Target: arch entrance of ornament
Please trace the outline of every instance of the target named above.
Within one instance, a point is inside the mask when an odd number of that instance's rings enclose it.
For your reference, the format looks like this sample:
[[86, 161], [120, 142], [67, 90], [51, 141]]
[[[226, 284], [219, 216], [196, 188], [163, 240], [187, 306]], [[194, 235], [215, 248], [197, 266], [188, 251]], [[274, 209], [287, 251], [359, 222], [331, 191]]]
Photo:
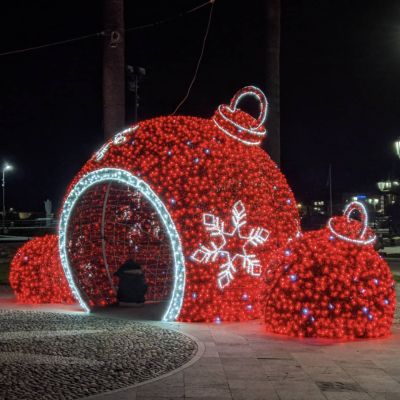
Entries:
[[115, 301], [118, 281], [114, 274], [126, 259], [131, 258], [141, 264], [149, 287], [146, 296], [146, 304], [164, 303], [162, 319], [166, 321], [173, 321], [178, 317], [182, 305], [185, 283], [185, 263], [178, 232], [170, 214], [162, 201], [146, 182], [125, 170], [113, 168], [103, 168], [84, 175], [75, 185], [64, 202], [59, 224], [59, 251], [62, 265], [71, 290], [73, 294], [83, 309], [88, 312], [95, 307], [109, 304]]

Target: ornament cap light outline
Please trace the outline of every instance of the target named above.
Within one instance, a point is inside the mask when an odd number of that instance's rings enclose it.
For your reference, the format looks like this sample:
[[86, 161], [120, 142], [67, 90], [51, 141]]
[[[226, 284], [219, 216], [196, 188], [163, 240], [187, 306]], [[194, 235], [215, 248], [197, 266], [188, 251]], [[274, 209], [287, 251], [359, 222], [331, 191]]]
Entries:
[[359, 212], [361, 216], [362, 229], [360, 230], [360, 234], [359, 239], [353, 239], [339, 233], [335, 230], [333, 226], [333, 222], [334, 218], [329, 218], [327, 225], [332, 234], [338, 238], [345, 241], [355, 244], [364, 245], [368, 245], [373, 243], [376, 239], [376, 235], [373, 235], [367, 238], [364, 237], [367, 231], [368, 225], [368, 214], [365, 207], [362, 203], [357, 201], [353, 201], [347, 205], [345, 209], [343, 214], [347, 219], [347, 221], [350, 221], [351, 214], [355, 211]]
[[[211, 119], [218, 128], [220, 130], [230, 137], [247, 145], [259, 145], [261, 142], [260, 138], [264, 137], [266, 134], [266, 129], [262, 126], [266, 120], [268, 109], [268, 102], [264, 93], [258, 88], [254, 86], [246, 86], [238, 91], [231, 100], [229, 105], [220, 105], [217, 109], [217, 116], [226, 123], [229, 128], [222, 126], [215, 116]], [[228, 113], [233, 114], [237, 111], [240, 100], [247, 96], [251, 96], [258, 100], [260, 108], [259, 116], [256, 119], [257, 125], [249, 127], [246, 127], [238, 123], [231, 118]], [[243, 132], [251, 135], [245, 139], [243, 137]], [[253, 140], [254, 135], [257, 139]]]

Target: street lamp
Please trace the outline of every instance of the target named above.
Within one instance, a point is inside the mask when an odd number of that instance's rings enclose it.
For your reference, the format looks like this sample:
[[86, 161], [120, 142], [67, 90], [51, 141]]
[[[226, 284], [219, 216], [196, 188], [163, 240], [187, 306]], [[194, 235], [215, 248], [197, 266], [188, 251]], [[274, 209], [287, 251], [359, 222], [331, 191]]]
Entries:
[[2, 201], [2, 221], [3, 233], [5, 234], [6, 229], [5, 224], [5, 214], [6, 210], [5, 203], [5, 175], [6, 171], [9, 171], [13, 169], [13, 168], [10, 164], [6, 163], [3, 165], [2, 172]]
[[398, 181], [394, 181], [389, 180], [385, 181], [381, 181], [377, 183], [378, 188], [381, 192], [386, 193], [396, 191], [398, 190], [400, 186], [400, 182]]
[[398, 140], [394, 142], [395, 151], [397, 156], [400, 158], [400, 139], [398, 139]]

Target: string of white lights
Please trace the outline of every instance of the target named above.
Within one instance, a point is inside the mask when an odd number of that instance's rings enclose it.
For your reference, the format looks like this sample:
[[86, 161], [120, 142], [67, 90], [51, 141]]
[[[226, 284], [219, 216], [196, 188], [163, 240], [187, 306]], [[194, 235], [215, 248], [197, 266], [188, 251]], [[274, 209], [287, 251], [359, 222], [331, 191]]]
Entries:
[[119, 145], [126, 142], [127, 140], [127, 135], [131, 134], [136, 131], [139, 127], [139, 125], [137, 124], [122, 131], [115, 134], [113, 138], [107, 142], [102, 145], [100, 149], [96, 152], [94, 156], [96, 161], [99, 162], [105, 155], [111, 146], [112, 145]]
[[363, 227], [360, 234], [360, 238], [363, 238], [367, 230], [368, 226], [368, 215], [366, 209], [362, 203], [361, 202], [353, 201], [347, 205], [344, 211], [344, 215], [345, 217], [346, 215], [347, 221], [350, 221], [351, 214], [355, 211], [359, 211], [360, 213], [361, 218]]
[[[203, 213], [203, 225], [210, 234], [212, 238], [219, 238], [219, 245], [213, 239], [208, 246], [201, 244], [199, 248], [192, 254], [191, 259], [199, 263], [216, 262], [219, 257], [224, 261], [219, 266], [219, 271], [217, 281], [219, 289], [222, 290], [232, 282], [237, 271], [235, 265], [237, 260], [250, 276], [257, 277], [261, 275], [262, 269], [261, 263], [255, 254], [248, 252], [247, 246], [256, 247], [265, 243], [269, 239], [270, 232], [264, 228], [259, 227], [251, 229], [247, 235], [243, 234], [241, 228], [247, 224], [246, 214], [246, 210], [242, 201], [237, 201], [232, 208], [232, 230], [226, 233], [225, 224], [219, 217], [209, 213]], [[236, 236], [243, 241], [241, 250], [234, 254], [224, 249], [229, 239], [226, 239]]]
[[266, 130], [259, 131], [252, 127], [248, 128], [237, 123], [230, 118], [224, 114], [224, 109], [227, 108], [229, 112], [233, 113], [237, 110], [235, 109], [237, 108], [233, 109], [228, 106], [224, 105], [220, 105], [217, 110], [218, 110], [219, 115], [227, 122], [228, 122], [232, 125], [237, 128], [240, 133], [245, 132], [247, 132], [252, 135], [257, 136], [261, 136], [261, 137], [265, 136], [266, 132]]
[[234, 139], [247, 145], [258, 145], [262, 142], [260, 140], [256, 142], [254, 142], [239, 138], [239, 137], [232, 134], [218, 123], [214, 117], [212, 120], [219, 129], [224, 133]]
[[[254, 136], [263, 137], [266, 135], [266, 128], [260, 129], [266, 120], [268, 108], [268, 102], [264, 93], [258, 88], [254, 86], [246, 86], [235, 94], [230, 103], [229, 106], [225, 105], [220, 105], [217, 110], [218, 115], [228, 124], [233, 128], [231, 132], [220, 124], [215, 117], [212, 120], [219, 129], [229, 136], [247, 145], [260, 145], [261, 140], [256, 141], [248, 140], [242, 138], [243, 133], [247, 133]], [[228, 110], [232, 115], [236, 112], [240, 101], [247, 96], [253, 97], [258, 101], [260, 109], [259, 115], [256, 120], [258, 124], [256, 126], [246, 127], [241, 125], [225, 114], [225, 110]]]
[[367, 211], [364, 205], [360, 202], [354, 201], [347, 205], [344, 211], [344, 216], [346, 216], [347, 220], [350, 221], [350, 217], [352, 212], [357, 210], [361, 213], [363, 227], [360, 234], [360, 238], [356, 239], [350, 238], [337, 232], [334, 228], [332, 222], [334, 218], [330, 218], [327, 225], [332, 234], [340, 239], [351, 243], [363, 245], [367, 245], [373, 243], [376, 239], [376, 235], [373, 235], [367, 239], [363, 239], [367, 230], [368, 224], [368, 216]]
[[235, 94], [230, 103], [230, 107], [232, 111], [236, 111], [239, 101], [243, 98], [247, 96], [251, 96], [256, 98], [259, 102], [260, 110], [260, 114], [257, 120], [260, 123], [252, 129], [257, 129], [261, 127], [264, 123], [266, 119], [268, 110], [268, 103], [267, 99], [265, 95], [261, 89], [252, 85], [250, 85], [243, 88]]

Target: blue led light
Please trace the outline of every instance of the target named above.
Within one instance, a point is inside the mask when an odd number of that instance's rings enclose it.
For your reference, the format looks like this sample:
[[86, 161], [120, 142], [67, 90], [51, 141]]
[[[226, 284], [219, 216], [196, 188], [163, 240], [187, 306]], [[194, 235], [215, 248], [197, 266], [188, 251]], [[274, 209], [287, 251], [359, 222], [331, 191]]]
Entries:
[[365, 306], [363, 308], [362, 306], [362, 311], [364, 314], [368, 314], [369, 310], [369, 308]]
[[195, 164], [198, 164], [200, 160], [198, 160], [200, 159], [196, 157], [193, 161]]
[[388, 299], [384, 299], [384, 304], [387, 305], [389, 304], [389, 300]]
[[284, 256], [290, 256], [291, 255], [291, 251], [289, 250], [285, 250], [284, 254], [286, 255]]
[[222, 322], [220, 317], [218, 315], [214, 320], [214, 321], [216, 324], [220, 324]]
[[243, 293], [242, 300], [244, 300], [244, 301], [248, 300], [248, 295], [246, 292], [244, 295]]
[[297, 280], [297, 275], [295, 274], [291, 274], [290, 277], [291, 282], [296, 282]]
[[329, 310], [333, 310], [335, 308], [333, 304], [331, 303], [329, 303], [328, 306]]
[[309, 313], [309, 309], [305, 307], [301, 309], [301, 311], [303, 315], [308, 315]]

